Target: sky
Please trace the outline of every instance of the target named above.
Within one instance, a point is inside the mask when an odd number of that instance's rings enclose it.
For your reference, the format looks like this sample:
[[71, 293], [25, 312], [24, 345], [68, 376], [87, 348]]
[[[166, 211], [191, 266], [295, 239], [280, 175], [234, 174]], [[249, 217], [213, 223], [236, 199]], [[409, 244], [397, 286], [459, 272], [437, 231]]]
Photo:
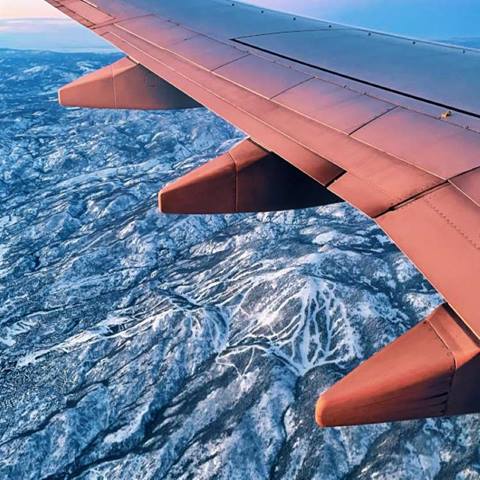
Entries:
[[474, 0], [250, 0], [250, 2], [273, 8], [325, 19], [335, 22], [364, 27], [392, 33], [423, 38], [438, 39], [480, 36], [480, 0]]
[[43, 0], [0, 0], [0, 18], [44, 18], [57, 17], [59, 18], [64, 17], [63, 14]]
[[[458, 38], [480, 37], [480, 0], [248, 0], [253, 3], [268, 7], [329, 20], [333, 22], [349, 24], [402, 35], [446, 41]], [[83, 27], [75, 24], [43, 0], [0, 0], [0, 48], [29, 48], [66, 50], [73, 49], [86, 50], [110, 48], [105, 43]]]
[[43, 0], [0, 0], [0, 48], [31, 49], [69, 51], [105, 51], [114, 50], [111, 46], [84, 27], [74, 22]]

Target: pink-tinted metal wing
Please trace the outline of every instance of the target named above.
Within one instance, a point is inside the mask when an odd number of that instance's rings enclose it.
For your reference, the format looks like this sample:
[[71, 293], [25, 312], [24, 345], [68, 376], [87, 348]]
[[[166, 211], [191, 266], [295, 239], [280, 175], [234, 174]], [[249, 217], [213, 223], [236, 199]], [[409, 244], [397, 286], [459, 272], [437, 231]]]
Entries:
[[[480, 387], [473, 381], [480, 341], [480, 92], [480, 53], [473, 50], [392, 36], [300, 17], [224, 0], [47, 0], [52, 4], [126, 53], [131, 58], [63, 88], [60, 98], [66, 104], [123, 108], [182, 108], [202, 104], [246, 132], [252, 139], [161, 191], [161, 209], [168, 212], [229, 212], [303, 207], [342, 198], [375, 220], [443, 295], [447, 304], [421, 324], [324, 394], [319, 401], [316, 418], [323, 425], [363, 423], [480, 411]], [[134, 87], [147, 82], [141, 93]], [[95, 100], [100, 89], [104, 94], [102, 100]], [[114, 84], [123, 85], [116, 94]]]

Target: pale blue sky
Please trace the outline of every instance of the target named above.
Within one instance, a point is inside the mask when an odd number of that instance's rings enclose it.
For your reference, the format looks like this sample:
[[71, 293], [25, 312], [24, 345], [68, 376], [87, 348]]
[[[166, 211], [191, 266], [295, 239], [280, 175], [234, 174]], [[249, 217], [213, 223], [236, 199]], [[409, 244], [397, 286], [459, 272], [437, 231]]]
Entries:
[[60, 17], [64, 16], [60, 12], [43, 0], [0, 0], [0, 18], [45, 17]]
[[325, 19], [336, 22], [416, 37], [436, 38], [465, 37], [480, 36], [480, 0], [292, 0], [250, 0], [250, 3], [262, 4], [271, 8], [280, 9]]
[[[480, 37], [480, 0], [250, 0], [250, 2], [269, 7], [326, 19], [335, 22], [350, 24], [410, 36], [441, 40], [456, 38]], [[66, 18], [43, 0], [0, 0], [0, 48], [79, 49], [96, 49], [108, 46], [87, 30], [67, 20], [62, 22], [61, 18]], [[38, 20], [38, 17], [56, 17], [56, 22]], [[30, 19], [17, 21], [21, 18]]]

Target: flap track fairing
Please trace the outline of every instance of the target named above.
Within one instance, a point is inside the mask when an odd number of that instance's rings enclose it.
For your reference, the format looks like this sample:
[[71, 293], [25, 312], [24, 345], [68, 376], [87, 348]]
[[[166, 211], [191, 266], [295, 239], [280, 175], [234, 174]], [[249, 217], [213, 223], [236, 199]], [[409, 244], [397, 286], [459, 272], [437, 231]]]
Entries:
[[328, 390], [318, 400], [316, 410], [317, 423], [322, 426], [344, 426], [474, 413], [480, 411], [480, 386], [478, 382], [478, 373], [480, 366], [480, 348], [478, 341], [448, 305], [441, 305], [429, 317], [366, 361]]
[[93, 108], [116, 109], [163, 110], [193, 108], [201, 106], [194, 100], [141, 65], [128, 58], [123, 58], [113, 64], [91, 73], [65, 86], [59, 90], [59, 101], [61, 105], [69, 107], [84, 107]]
[[159, 195], [160, 210], [165, 213], [188, 214], [206, 214], [274, 211], [305, 208], [341, 202], [339, 198], [317, 182], [275, 154], [265, 150], [248, 138], [236, 145], [233, 149], [191, 172], [164, 188]]

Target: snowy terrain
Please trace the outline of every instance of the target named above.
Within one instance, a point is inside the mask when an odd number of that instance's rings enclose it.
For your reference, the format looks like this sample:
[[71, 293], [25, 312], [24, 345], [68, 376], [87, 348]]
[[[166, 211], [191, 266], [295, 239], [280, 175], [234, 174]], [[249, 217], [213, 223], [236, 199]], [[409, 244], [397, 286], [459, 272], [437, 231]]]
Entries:
[[143, 113], [62, 109], [56, 102], [57, 87], [116, 59], [118, 55], [47, 53], [0, 50], [0, 479], [180, 479], [480, 479], [479, 416], [396, 424], [320, 430], [313, 421], [316, 396], [366, 358], [417, 323], [441, 301], [429, 285], [371, 221], [344, 204], [303, 211], [232, 216], [163, 216], [156, 209], [156, 193], [168, 182], [231, 147], [243, 134], [205, 110]]

